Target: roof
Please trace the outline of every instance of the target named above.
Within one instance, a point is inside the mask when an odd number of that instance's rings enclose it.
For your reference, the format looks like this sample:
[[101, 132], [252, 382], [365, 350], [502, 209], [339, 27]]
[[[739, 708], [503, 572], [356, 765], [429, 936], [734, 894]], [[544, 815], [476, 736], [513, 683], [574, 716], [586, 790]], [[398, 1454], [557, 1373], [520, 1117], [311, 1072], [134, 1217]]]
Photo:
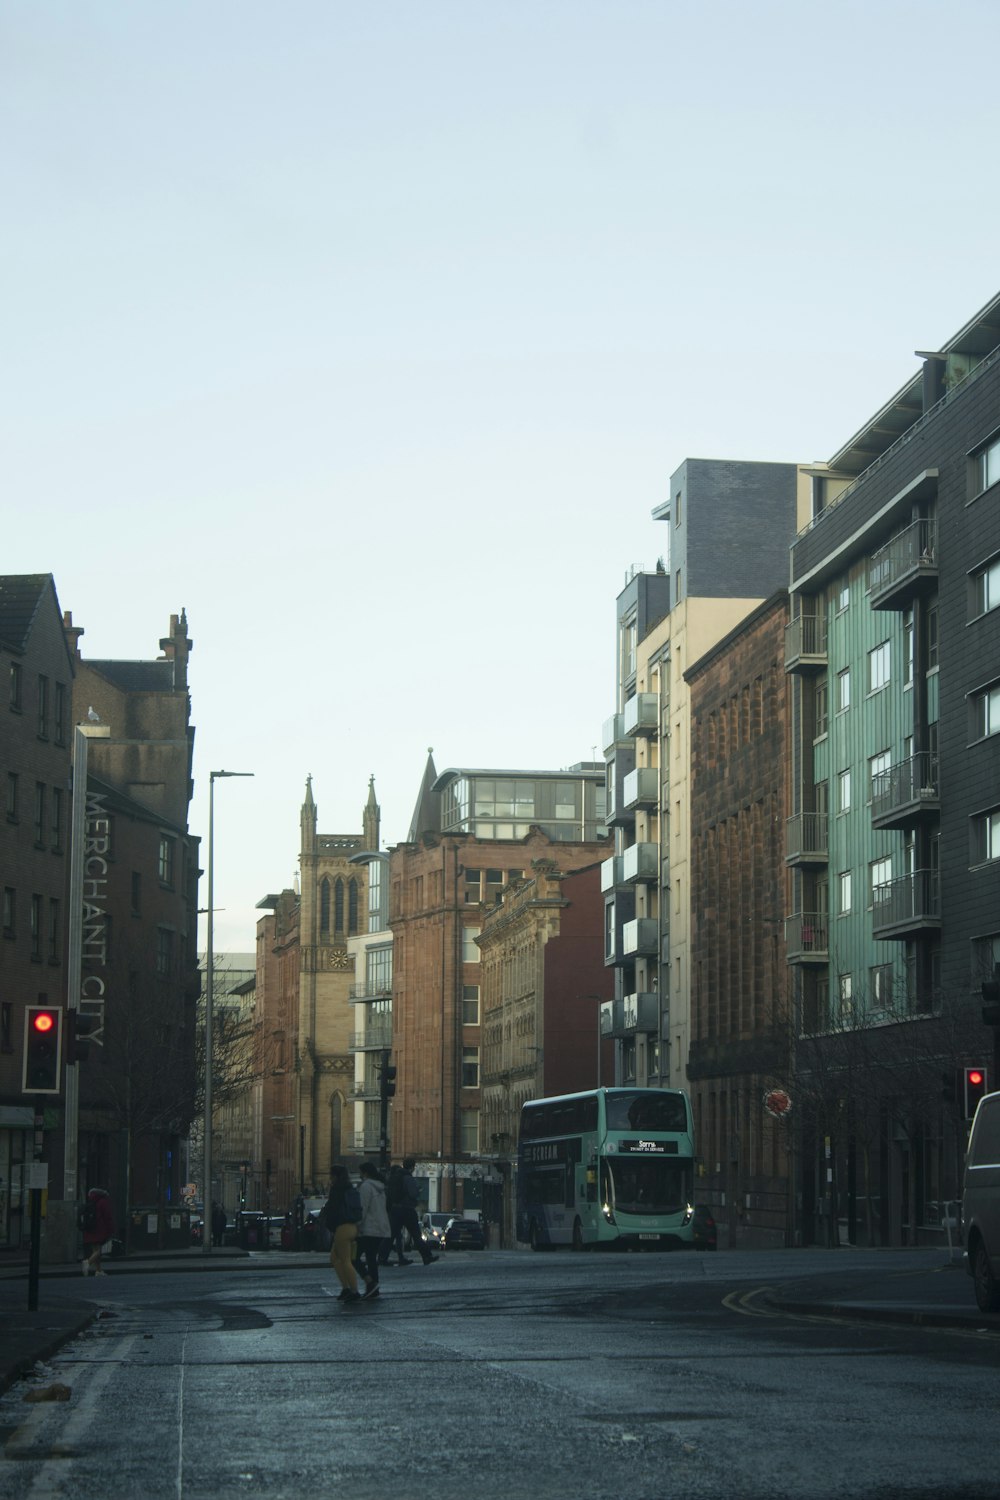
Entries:
[[448, 768], [439, 775], [433, 784], [432, 790], [439, 793], [458, 777], [480, 778], [524, 778], [558, 780], [581, 778], [604, 781], [606, 774], [606, 768], [595, 762], [557, 770], [474, 768]]
[[31, 575], [0, 575], [0, 641], [10, 649], [19, 653], [25, 650], [43, 597], [50, 588], [55, 595], [54, 581], [51, 574]]
[[174, 687], [174, 663], [169, 660], [144, 661], [140, 660], [87, 660], [85, 665], [103, 676], [116, 687], [125, 692], [159, 692], [172, 691]]
[[[829, 468], [836, 473], [853, 476], [862, 472], [923, 415], [923, 372], [922, 368], [829, 459]], [[973, 364], [984, 358], [1000, 345], [1000, 294], [997, 295], [935, 353], [942, 357], [950, 355], [968, 355]], [[918, 357], [927, 358], [927, 354], [918, 350]]]

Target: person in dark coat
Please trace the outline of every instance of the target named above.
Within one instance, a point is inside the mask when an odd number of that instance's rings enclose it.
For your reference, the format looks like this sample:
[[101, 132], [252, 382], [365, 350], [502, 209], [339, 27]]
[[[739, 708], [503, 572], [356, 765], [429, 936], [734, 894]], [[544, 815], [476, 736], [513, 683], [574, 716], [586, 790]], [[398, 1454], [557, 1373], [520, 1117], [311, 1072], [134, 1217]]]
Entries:
[[82, 1230], [85, 1253], [82, 1265], [83, 1276], [107, 1274], [102, 1270], [101, 1259], [104, 1244], [113, 1239], [115, 1232], [115, 1220], [110, 1197], [104, 1188], [95, 1187], [90, 1189], [87, 1195], [87, 1203], [94, 1206], [93, 1226]]
[[217, 1246], [223, 1245], [227, 1221], [225, 1210], [220, 1204], [213, 1202], [211, 1216], [212, 1245]]

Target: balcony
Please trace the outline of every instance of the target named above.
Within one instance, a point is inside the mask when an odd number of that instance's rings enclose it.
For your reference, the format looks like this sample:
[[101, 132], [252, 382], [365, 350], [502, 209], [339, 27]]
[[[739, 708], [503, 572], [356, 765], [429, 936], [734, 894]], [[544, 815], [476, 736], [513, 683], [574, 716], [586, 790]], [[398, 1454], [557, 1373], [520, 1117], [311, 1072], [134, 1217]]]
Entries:
[[641, 917], [624, 923], [622, 933], [622, 951], [626, 959], [641, 957], [654, 957], [658, 954], [659, 934], [658, 923], [655, 918]]
[[622, 801], [625, 809], [633, 812], [638, 809], [649, 810], [657, 810], [659, 803], [659, 770], [654, 767], [642, 767], [632, 770], [624, 779]]
[[659, 1026], [659, 995], [655, 992], [638, 992], [624, 997], [622, 1002], [623, 1008], [622, 1026], [625, 1033], [650, 1032], [657, 1033]]
[[873, 829], [907, 829], [923, 818], [940, 815], [940, 781], [938, 756], [931, 752], [921, 752], [873, 776], [872, 781], [871, 817]]
[[623, 1000], [614, 1000], [602, 1002], [599, 1013], [600, 1036], [605, 1037], [620, 1037], [624, 1035], [623, 1010]]
[[799, 615], [785, 626], [785, 672], [805, 673], [823, 670], [827, 667], [827, 624], [825, 615], [811, 613]]
[[349, 989], [349, 1000], [353, 1003], [366, 1003], [377, 1000], [392, 999], [392, 979], [382, 982], [371, 981], [352, 984]]
[[371, 1026], [362, 1031], [351, 1033], [349, 1047], [351, 1051], [380, 1050], [392, 1047], [392, 1027], [390, 1023], [383, 1026]]
[[870, 557], [868, 564], [867, 589], [872, 609], [901, 610], [909, 607], [916, 596], [936, 592], [938, 584], [937, 520], [926, 518], [914, 521]]
[[621, 856], [621, 881], [626, 884], [633, 884], [637, 882], [656, 882], [658, 878], [659, 845], [649, 842], [638, 842], [626, 848]]
[[635, 694], [625, 705], [623, 715], [623, 726], [627, 737], [643, 737], [656, 736], [659, 731], [659, 699], [656, 693], [643, 692]]
[[602, 736], [602, 747], [606, 757], [614, 750], [615, 746], [624, 742], [626, 738], [623, 726], [623, 715], [615, 714], [604, 722]]
[[800, 867], [826, 865], [828, 860], [828, 814], [818, 812], [805, 812], [786, 819], [786, 864]]
[[827, 913], [797, 913], [786, 918], [785, 927], [786, 957], [788, 962], [803, 965], [826, 965], [829, 960], [829, 921]]
[[602, 861], [600, 868], [600, 887], [603, 894], [613, 891], [623, 883], [622, 872], [622, 856], [614, 856]]
[[380, 1135], [378, 1131], [369, 1130], [354, 1132], [354, 1146], [356, 1151], [366, 1153], [379, 1152], [381, 1145]]
[[350, 1093], [354, 1099], [379, 1099], [379, 1090], [378, 1081], [374, 1080], [360, 1082], [356, 1081], [351, 1085]]
[[940, 884], [938, 872], [930, 870], [919, 870], [877, 886], [873, 889], [873, 937], [884, 940], [907, 939], [924, 930], [938, 930], [941, 924], [940, 907]]

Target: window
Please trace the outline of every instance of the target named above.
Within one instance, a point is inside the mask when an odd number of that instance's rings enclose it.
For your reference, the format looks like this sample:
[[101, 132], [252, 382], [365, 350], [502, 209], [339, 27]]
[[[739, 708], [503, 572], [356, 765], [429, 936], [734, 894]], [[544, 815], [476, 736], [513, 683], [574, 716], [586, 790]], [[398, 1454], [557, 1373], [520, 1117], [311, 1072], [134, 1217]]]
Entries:
[[140, 915], [142, 907], [141, 900], [141, 873], [133, 871], [131, 875], [131, 913], [136, 916]]
[[13, 939], [16, 935], [16, 889], [7, 885], [3, 891], [3, 907], [2, 912], [3, 934], [4, 938]]
[[872, 861], [869, 866], [869, 907], [873, 906], [873, 893], [879, 887], [889, 884], [892, 878], [892, 861], [890, 856], [884, 856]]
[[479, 1150], [479, 1112], [475, 1110], [461, 1110], [461, 1149], [463, 1153], [471, 1155], [478, 1154]]
[[348, 935], [357, 935], [359, 928], [359, 890], [357, 880], [353, 877], [349, 880], [347, 889], [348, 899]]
[[826, 734], [828, 730], [829, 696], [828, 677], [824, 674], [816, 679], [814, 691], [814, 736], [818, 738]]
[[927, 611], [927, 667], [930, 671], [939, 665], [939, 605], [935, 602], [929, 605]]
[[37, 733], [39, 738], [47, 739], [49, 730], [49, 682], [47, 677], [39, 674], [38, 681], [37, 710]]
[[842, 915], [850, 912], [852, 908], [852, 871], [842, 871], [838, 876], [838, 887], [839, 911]]
[[174, 883], [175, 861], [175, 840], [171, 837], [161, 834], [159, 842], [158, 869], [158, 877], [161, 885], [172, 887]]
[[887, 686], [890, 680], [890, 647], [888, 641], [884, 641], [868, 653], [869, 679], [869, 692], [875, 692]]
[[997, 607], [1000, 602], [1000, 560], [996, 560], [972, 577], [973, 595], [973, 609], [975, 614], [983, 614]]
[[160, 926], [157, 930], [156, 970], [157, 977], [169, 978], [173, 971], [174, 939], [174, 930]]
[[845, 579], [841, 581], [836, 593], [836, 602], [835, 607], [837, 613], [842, 613], [848, 608], [850, 599], [850, 591], [849, 580]]
[[482, 899], [482, 871], [478, 869], [466, 869], [464, 873], [464, 898], [465, 904], [479, 904]]
[[973, 735], [981, 738], [1000, 733], [1000, 684], [987, 689], [973, 698]]
[[1000, 809], [996, 809], [974, 819], [972, 831], [972, 859], [974, 863], [982, 863], [1000, 859]]
[[840, 772], [837, 779], [838, 793], [838, 813], [846, 813], [851, 808], [851, 772], [849, 768]]
[[12, 1015], [13, 1009], [12, 1002], [0, 1002], [0, 1052], [10, 1054], [13, 1050], [12, 1027]]
[[19, 663], [12, 662], [10, 668], [10, 695], [9, 706], [12, 711], [21, 712], [23, 695], [23, 682], [22, 669]]
[[66, 686], [61, 683], [56, 683], [54, 698], [54, 733], [55, 741], [60, 745], [66, 743]]
[[7, 785], [7, 821], [18, 822], [18, 795], [19, 781], [17, 772], [8, 772]]
[[330, 883], [328, 877], [323, 877], [320, 883], [320, 931], [321, 937], [328, 937], [330, 928]]
[[883, 789], [876, 786], [876, 779], [888, 773], [891, 768], [891, 755], [887, 749], [869, 758], [869, 798], [874, 796]]
[[837, 712], [842, 713], [849, 709], [851, 700], [850, 683], [850, 669], [845, 669], [837, 674]]
[[893, 972], [891, 964], [882, 964], [871, 967], [869, 971], [870, 996], [871, 1010], [876, 1011], [886, 1011], [892, 1009], [893, 981]]
[[575, 785], [571, 782], [557, 782], [555, 796], [555, 818], [562, 820], [571, 820], [577, 817], [576, 806]]
[[61, 787], [52, 787], [51, 792], [51, 816], [50, 825], [51, 845], [52, 849], [58, 851], [62, 846], [63, 791]]
[[391, 946], [367, 949], [365, 960], [365, 978], [366, 994], [370, 996], [383, 995], [391, 995], [393, 978], [393, 951]]
[[462, 1025], [478, 1025], [480, 1020], [480, 989], [478, 985], [464, 985], [463, 989], [462, 1010]]
[[1000, 439], [996, 439], [980, 452], [976, 457], [976, 466], [978, 485], [978, 489], [980, 493], [995, 483], [1000, 479]]
[[906, 609], [903, 618], [903, 680], [904, 686], [912, 686], [914, 670], [914, 622], [912, 609]]
[[31, 897], [30, 910], [30, 956], [33, 961], [41, 961], [42, 953], [42, 926], [43, 916], [42, 912], [43, 902], [42, 896], [34, 893]]
[[478, 1047], [463, 1047], [462, 1052], [461, 1083], [462, 1088], [477, 1088], [479, 1084], [479, 1059], [480, 1055]]
[[838, 1018], [841, 1025], [850, 1025], [853, 1020], [853, 978], [850, 972], [838, 975], [838, 991], [839, 1013]]
[[49, 903], [48, 946], [48, 963], [53, 964], [60, 962], [60, 903], [58, 899], [50, 898]]
[[46, 831], [46, 786], [42, 783], [36, 781], [35, 788], [34, 819], [34, 842], [36, 847], [44, 847]]
[[480, 963], [480, 951], [476, 940], [479, 936], [481, 930], [479, 926], [467, 926], [462, 929], [462, 963]]

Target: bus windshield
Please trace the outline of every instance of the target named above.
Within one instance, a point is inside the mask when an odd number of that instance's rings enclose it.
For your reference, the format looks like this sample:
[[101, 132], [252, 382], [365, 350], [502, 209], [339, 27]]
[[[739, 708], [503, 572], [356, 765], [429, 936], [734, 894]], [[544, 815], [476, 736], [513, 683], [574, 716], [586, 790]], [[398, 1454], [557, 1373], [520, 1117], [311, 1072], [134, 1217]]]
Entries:
[[605, 1099], [606, 1127], [608, 1131], [644, 1130], [651, 1132], [684, 1133], [688, 1130], [687, 1104], [683, 1093], [645, 1090], [635, 1092], [608, 1090]]
[[692, 1173], [691, 1160], [608, 1155], [603, 1162], [609, 1177], [610, 1195], [606, 1199], [616, 1212], [644, 1214], [672, 1214], [685, 1210], [689, 1201]]

